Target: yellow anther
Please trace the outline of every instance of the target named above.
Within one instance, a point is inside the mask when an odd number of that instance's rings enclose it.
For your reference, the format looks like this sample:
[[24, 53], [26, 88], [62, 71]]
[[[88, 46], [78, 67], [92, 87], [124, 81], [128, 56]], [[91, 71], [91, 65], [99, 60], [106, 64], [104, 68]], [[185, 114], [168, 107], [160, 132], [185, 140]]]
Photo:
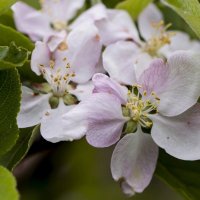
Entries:
[[59, 50], [64, 51], [68, 49], [68, 46], [66, 42], [61, 42], [58, 47]]
[[68, 60], [67, 59], [65, 56], [63, 59], [64, 62]]
[[73, 72], [71, 75], [71, 77], [75, 77], [77, 75]]
[[50, 60], [50, 63], [49, 64], [51, 69], [53, 69], [55, 66], [55, 61], [54, 60]]
[[68, 64], [67, 62], [66, 68], [69, 69], [71, 67], [69, 62]]

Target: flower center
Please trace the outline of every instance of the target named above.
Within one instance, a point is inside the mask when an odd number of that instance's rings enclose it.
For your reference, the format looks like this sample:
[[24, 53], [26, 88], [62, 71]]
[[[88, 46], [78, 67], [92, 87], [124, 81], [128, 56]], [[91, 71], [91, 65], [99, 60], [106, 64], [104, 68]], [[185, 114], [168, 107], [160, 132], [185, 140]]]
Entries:
[[135, 86], [131, 86], [133, 87], [129, 90], [128, 91], [128, 97], [127, 102], [124, 108], [123, 112], [126, 116], [130, 117], [130, 121], [136, 122], [134, 123], [137, 124], [139, 123], [142, 127], [147, 128], [151, 128], [152, 124], [152, 121], [148, 118], [148, 114], [155, 114], [158, 112], [157, 108], [160, 101], [160, 100], [157, 95], [153, 91], [147, 98], [147, 92], [144, 90], [142, 94], [140, 92], [141, 86], [137, 85]]
[[68, 62], [66, 57], [65, 56], [62, 60], [63, 63], [59, 63], [64, 67], [58, 67], [53, 59], [51, 60], [50, 61], [48, 66], [45, 66], [42, 64], [39, 65], [40, 70], [43, 76], [48, 82], [50, 85], [52, 89], [53, 95], [59, 97], [64, 97], [67, 93], [68, 95], [68, 90], [71, 89], [70, 81], [76, 76], [75, 71], [74, 73], [71, 69], [70, 63]]
[[58, 31], [65, 30], [67, 30], [67, 26], [68, 27], [66, 22], [64, 21], [56, 21], [52, 23], [53, 30], [54, 29]]
[[171, 37], [172, 37], [176, 34], [173, 32], [169, 32], [165, 31], [172, 25], [170, 24], [168, 24], [165, 26], [163, 21], [159, 21], [161, 22], [153, 23], [152, 22], [152, 26], [156, 31], [154, 32], [156, 32], [154, 36], [153, 36], [147, 41], [146, 42], [143, 48], [143, 50], [153, 56], [156, 56], [159, 49], [166, 45], [171, 43]]

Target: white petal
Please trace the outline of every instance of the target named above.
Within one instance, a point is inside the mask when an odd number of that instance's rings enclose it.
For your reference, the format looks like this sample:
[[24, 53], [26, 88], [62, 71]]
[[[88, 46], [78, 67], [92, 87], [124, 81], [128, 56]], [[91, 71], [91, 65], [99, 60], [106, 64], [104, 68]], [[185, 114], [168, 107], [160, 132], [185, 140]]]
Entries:
[[95, 23], [98, 28], [100, 33], [101, 39], [103, 42], [103, 44], [107, 46], [108, 45], [112, 43], [116, 42], [120, 40], [124, 40], [131, 39], [138, 42], [140, 41], [138, 34], [138, 32], [134, 23], [131, 18], [126, 11], [111, 9], [110, 8], [107, 12], [107, 18], [105, 19], [100, 20]]
[[58, 47], [60, 43], [61, 45], [61, 42], [65, 41], [67, 35], [66, 31], [61, 31], [56, 33], [52, 35], [51, 35], [46, 38], [44, 38], [44, 42], [47, 43], [49, 48], [51, 52], [54, 52]]
[[200, 160], [200, 122], [199, 124], [200, 118], [200, 105], [197, 104], [182, 114], [178, 116], [174, 117], [166, 117], [159, 115], [153, 115], [150, 117], [153, 121], [153, 125], [151, 133], [154, 141], [169, 154], [179, 159], [186, 160]]
[[187, 34], [183, 32], [177, 31], [173, 31], [171, 32], [176, 34], [171, 38], [171, 43], [168, 45], [166, 45], [158, 51], [161, 53], [166, 57], [168, 57], [174, 52], [178, 50], [189, 50], [200, 51], [200, 42], [196, 40], [191, 40], [188, 34]]
[[37, 41], [42, 39], [46, 36], [53, 33], [54, 32], [51, 28], [50, 26], [50, 22], [47, 16], [41, 12], [36, 10], [22, 2], [16, 2], [12, 7], [12, 9], [14, 13], [14, 18], [16, 26], [19, 31], [24, 33], [28, 35], [33, 41]]
[[77, 28], [71, 31], [68, 37], [67, 42], [69, 49], [68, 54], [68, 58], [72, 68], [72, 70], [74, 70], [76, 74], [75, 78], [73, 80], [78, 83], [84, 83], [88, 81], [93, 75], [94, 74], [96, 69], [95, 68], [99, 60], [102, 46], [100, 42], [100, 41], [97, 28], [93, 25], [92, 25], [88, 23], [87, 24], [83, 24], [81, 25]]
[[66, 22], [74, 17], [76, 13], [83, 5], [85, 1], [86, 0], [56, 0], [58, 1], [52, 0], [44, 0], [43, 2], [42, 0], [42, 4], [43, 12], [45, 12], [49, 16], [52, 22], [66, 21]]
[[41, 75], [40, 67], [41, 65], [46, 67], [47, 68], [49, 67], [50, 57], [50, 51], [47, 45], [48, 44], [46, 44], [42, 42], [36, 42], [35, 47], [35, 48], [32, 53], [31, 62], [31, 67], [32, 71], [34, 71], [37, 75]]
[[81, 101], [86, 100], [91, 94], [92, 96], [92, 92], [94, 88], [94, 86], [92, 82], [93, 81], [90, 81], [84, 84], [79, 84], [77, 85], [75, 90], [70, 90], [69, 92], [77, 97], [79, 101]]
[[88, 112], [87, 106], [85, 106], [85, 101], [84, 101], [75, 106], [74, 108], [67, 113], [62, 116], [62, 119], [64, 131], [64, 137], [71, 141], [74, 140], [80, 139], [81, 138], [86, 134], [88, 122], [87, 120]]
[[96, 21], [106, 18], [107, 16], [106, 7], [102, 4], [100, 3], [96, 5], [84, 12], [70, 25], [70, 28], [73, 29], [77, 27], [83, 23], [87, 21], [87, 22], [94, 23]]
[[138, 47], [132, 42], [130, 42], [120, 41], [116, 43], [108, 46], [105, 50], [103, 54], [103, 65], [106, 71], [109, 73], [110, 77], [123, 84], [131, 85], [135, 82], [136, 82], [135, 72], [134, 65], [135, 64], [134, 57], [138, 52]]
[[17, 121], [19, 128], [24, 128], [33, 126], [39, 124], [40, 122], [44, 111], [48, 110], [50, 107], [49, 103], [49, 99], [50, 95], [49, 94], [43, 95], [37, 94], [39, 95], [35, 95], [33, 91], [30, 89], [26, 87], [22, 86], [22, 98], [20, 111], [17, 118]]
[[157, 23], [164, 19], [163, 18], [162, 14], [159, 10], [154, 4], [151, 4], [145, 8], [139, 16], [138, 19], [138, 25], [141, 36], [146, 40], [150, 39], [153, 36], [157, 34], [157, 30], [152, 26], [153, 23]]
[[69, 112], [72, 108], [73, 110], [74, 106], [66, 106], [63, 102], [61, 99], [58, 108], [54, 109], [50, 109], [46, 111], [43, 115], [41, 122], [41, 126], [40, 131], [41, 129], [41, 134], [45, 140], [46, 139], [48, 141], [55, 143], [55, 142], [66, 141], [71, 140], [71, 138], [66, 137], [63, 126], [62, 117], [63, 114]]
[[199, 54], [191, 51], [178, 51], [170, 56], [166, 64], [159, 59], [152, 62], [150, 67], [146, 70], [144, 72], [140, 78], [139, 84], [140, 84], [146, 89], [148, 93], [155, 92], [160, 99], [160, 103], [158, 107], [159, 112], [166, 116], [173, 116], [178, 115], [185, 111], [196, 103], [198, 99], [200, 92], [200, 87], [199, 89], [200, 81], [200, 69], [199, 71], [200, 56]]
[[94, 93], [106, 93], [114, 95], [119, 99], [122, 104], [126, 104], [127, 100], [127, 97], [128, 91], [126, 87], [120, 85], [120, 84], [113, 80], [109, 77], [103, 74], [98, 73], [93, 76], [92, 80], [94, 84]]
[[158, 147], [153, 141], [150, 135], [142, 133], [140, 129], [135, 133], [131, 133], [123, 137], [116, 146], [113, 153], [111, 161], [111, 170], [113, 178], [117, 181], [120, 181], [122, 189], [126, 194], [130, 196], [137, 192], [142, 192], [149, 184], [152, 178], [155, 169], [158, 156]]
[[87, 110], [88, 108], [87, 115], [88, 125], [86, 137], [87, 141], [93, 146], [98, 147], [106, 147], [111, 145], [115, 143], [119, 140], [122, 133], [123, 126], [124, 124], [127, 120], [122, 114], [121, 104], [120, 103], [116, 97], [112, 95], [104, 93], [96, 93], [91, 96], [87, 101]]
[[103, 66], [103, 60], [102, 55], [101, 55], [99, 60], [95, 68], [96, 68], [95, 71], [95, 73], [104, 73], [105, 75], [106, 72]]

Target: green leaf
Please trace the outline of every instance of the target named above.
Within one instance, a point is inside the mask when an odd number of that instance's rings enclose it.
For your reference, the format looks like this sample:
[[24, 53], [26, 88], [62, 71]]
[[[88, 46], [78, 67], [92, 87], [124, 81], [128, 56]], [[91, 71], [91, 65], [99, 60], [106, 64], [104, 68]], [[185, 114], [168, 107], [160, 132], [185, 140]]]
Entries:
[[6, 46], [12, 42], [14, 41], [17, 46], [20, 46], [25, 48], [29, 50], [30, 51], [32, 51], [34, 47], [34, 44], [26, 37], [21, 33], [17, 31], [10, 27], [6, 26], [2, 24], [0, 24], [0, 46]]
[[102, 0], [102, 1], [107, 7], [112, 8], [116, 6], [117, 4], [118, 3], [122, 1], [120, 0], [108, 0], [110, 1], [106, 0]]
[[18, 1], [16, 0], [0, 0], [0, 15], [6, 11], [16, 2]]
[[122, 2], [118, 4], [117, 4], [116, 8], [118, 9], [122, 9], [127, 11], [132, 17], [134, 20], [137, 19], [137, 18], [140, 13], [147, 5], [153, 1], [154, 0], [141, 0], [143, 1], [139, 0], [126, 0]]
[[28, 59], [29, 52], [24, 48], [20, 47], [17, 47], [13, 41], [8, 48], [8, 46], [0, 46], [0, 70], [5, 69], [13, 68], [16, 67], [23, 66]]
[[13, 169], [24, 157], [27, 153], [34, 139], [40, 132], [40, 127], [38, 126], [34, 127], [36, 128], [32, 128], [20, 129], [19, 137], [14, 147], [8, 152], [0, 158], [0, 164], [9, 169], [9, 170], [13, 170]]
[[164, 3], [173, 9], [186, 21], [196, 34], [200, 39], [200, 2], [199, 4], [198, 0], [163, 0]]
[[12, 148], [16, 141], [18, 136], [18, 129], [16, 121], [17, 114], [19, 110], [20, 106], [21, 85], [19, 81], [19, 77], [18, 73], [16, 69], [11, 69], [7, 70], [4, 70], [0, 71], [0, 155], [4, 154]]
[[27, 61], [22, 67], [18, 68], [18, 69], [20, 76], [21, 82], [28, 81], [32, 80], [30, 81], [34, 82], [39, 83], [45, 82], [44, 78], [41, 76], [43, 75], [39, 76], [37, 75], [31, 70], [30, 61]]
[[16, 187], [16, 181], [13, 175], [5, 168], [1, 166], [0, 167], [0, 200], [18, 200], [19, 198], [19, 197]]
[[156, 175], [162, 180], [183, 196], [186, 200], [199, 200], [200, 198], [200, 189], [199, 191], [200, 185], [200, 161], [184, 161], [176, 159], [170, 156], [162, 151], [160, 154], [158, 163], [156, 171]]
[[6, 25], [7, 26], [11, 26], [9, 27], [15, 28], [14, 18], [13, 20], [13, 18], [11, 9], [1, 15], [0, 18], [0, 23]]

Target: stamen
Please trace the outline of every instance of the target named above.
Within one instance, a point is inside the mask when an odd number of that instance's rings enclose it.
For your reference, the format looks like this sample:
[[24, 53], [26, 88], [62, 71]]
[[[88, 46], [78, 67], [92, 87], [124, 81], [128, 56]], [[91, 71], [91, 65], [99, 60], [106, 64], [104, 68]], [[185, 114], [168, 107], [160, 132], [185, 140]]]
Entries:
[[[140, 93], [139, 88], [141, 89], [142, 87], [143, 86], [135, 85], [129, 90], [128, 91], [128, 99], [124, 109], [127, 109], [126, 114], [128, 113], [131, 120], [132, 120], [139, 123], [143, 127], [149, 128], [152, 126], [152, 122], [148, 117], [149, 114], [154, 114], [158, 112], [157, 109], [158, 105], [160, 101], [159, 97], [158, 97], [154, 91], [150, 94], [152, 95], [148, 97], [151, 99], [147, 99], [147, 92], [145, 89], [142, 94]], [[145, 99], [142, 98], [145, 96]]]

